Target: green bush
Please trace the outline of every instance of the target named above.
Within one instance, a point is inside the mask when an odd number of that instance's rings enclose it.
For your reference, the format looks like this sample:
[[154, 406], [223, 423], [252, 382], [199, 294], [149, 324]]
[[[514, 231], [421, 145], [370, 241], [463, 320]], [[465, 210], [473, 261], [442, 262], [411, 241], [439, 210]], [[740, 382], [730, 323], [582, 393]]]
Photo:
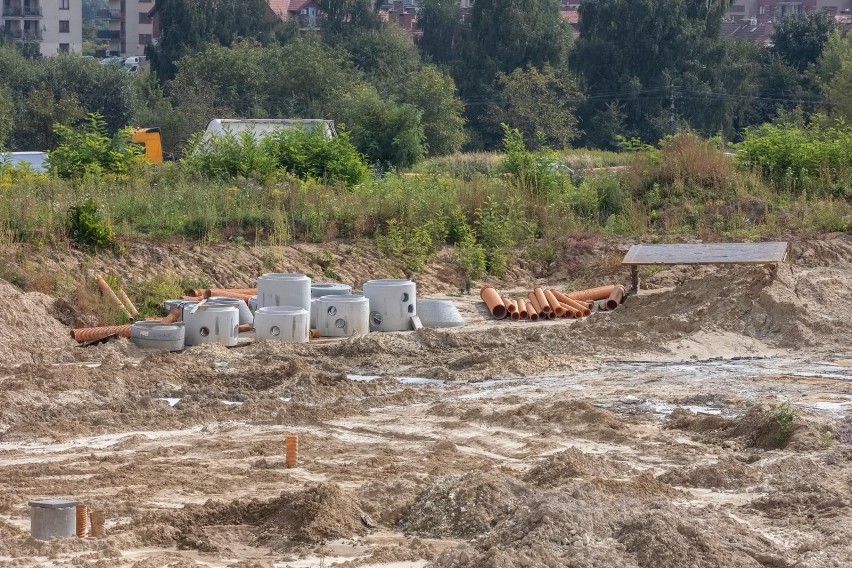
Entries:
[[190, 138], [186, 155], [180, 162], [188, 172], [200, 174], [213, 179], [226, 179], [240, 176], [261, 179], [271, 178], [276, 173], [277, 161], [270, 153], [262, 141], [255, 137], [252, 132], [244, 131], [237, 133], [227, 131], [221, 134], [205, 137], [203, 133], [197, 133]]
[[348, 133], [342, 132], [332, 139], [327, 138], [321, 130], [307, 131], [300, 129], [283, 129], [266, 136], [262, 145], [277, 161], [278, 167], [303, 180], [311, 179], [333, 183], [341, 183], [349, 187], [362, 183], [369, 177], [369, 168], [350, 140]]
[[413, 272], [422, 272], [426, 267], [427, 262], [436, 254], [446, 237], [446, 230], [441, 228], [441, 222], [431, 221], [416, 227], [403, 226], [395, 220], [388, 220], [386, 234], [376, 234], [376, 244], [379, 251], [386, 256], [398, 262], [407, 270]]
[[49, 152], [48, 167], [51, 172], [63, 178], [79, 179], [88, 174], [97, 175], [104, 173], [127, 175], [141, 168], [144, 161], [142, 148], [130, 142], [131, 129], [125, 128], [110, 138], [107, 132], [107, 126], [103, 117], [97, 114], [90, 114], [87, 122], [78, 130], [59, 124], [54, 125], [54, 131], [59, 141], [58, 147], [53, 151]]
[[110, 248], [114, 242], [114, 231], [102, 214], [98, 205], [93, 199], [88, 198], [82, 202], [69, 208], [68, 229], [71, 239], [80, 246], [92, 249]]
[[527, 149], [520, 131], [503, 124], [504, 136], [503, 142], [505, 151], [502, 165], [505, 172], [513, 175], [518, 181], [523, 191], [536, 195], [552, 194], [565, 185], [564, 170], [557, 153], [546, 149], [532, 152]]
[[743, 141], [737, 145], [737, 161], [742, 167], [758, 169], [777, 189], [793, 193], [830, 194], [837, 196], [852, 196], [852, 126], [842, 121], [832, 123], [823, 116], [815, 115], [809, 124], [802, 126], [790, 123], [768, 124], [746, 129]]

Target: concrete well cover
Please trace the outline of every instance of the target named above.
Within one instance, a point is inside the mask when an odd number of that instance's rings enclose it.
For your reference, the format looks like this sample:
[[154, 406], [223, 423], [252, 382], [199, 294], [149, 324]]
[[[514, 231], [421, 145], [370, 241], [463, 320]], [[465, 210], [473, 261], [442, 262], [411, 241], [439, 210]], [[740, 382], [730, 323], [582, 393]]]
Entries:
[[451, 300], [417, 299], [417, 313], [423, 326], [429, 328], [435, 328], [458, 327], [463, 326], [465, 322], [463, 318], [454, 304]]

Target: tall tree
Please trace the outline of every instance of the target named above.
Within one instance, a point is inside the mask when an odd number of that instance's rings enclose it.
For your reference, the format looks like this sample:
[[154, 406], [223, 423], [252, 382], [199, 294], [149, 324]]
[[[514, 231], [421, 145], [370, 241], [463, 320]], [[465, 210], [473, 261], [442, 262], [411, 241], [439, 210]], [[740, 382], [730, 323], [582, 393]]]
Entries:
[[351, 31], [367, 29], [374, 29], [380, 26], [381, 21], [378, 14], [378, 8], [384, 0], [318, 0], [318, 6], [324, 16], [323, 31], [327, 37], [332, 38]]
[[423, 0], [418, 16], [418, 25], [423, 32], [419, 42], [419, 46], [425, 55], [434, 62], [440, 64], [446, 64], [450, 62], [456, 57], [459, 44], [462, 40], [463, 29], [459, 17], [459, 9], [457, 0]]
[[772, 38], [773, 44], [772, 50], [777, 54], [787, 63], [797, 69], [800, 73], [805, 71], [809, 65], [816, 63], [822, 53], [823, 47], [828, 41], [837, 25], [833, 17], [829, 14], [822, 12], [812, 12], [804, 14], [785, 17], [774, 29]]
[[585, 127], [587, 131], [595, 129], [594, 121], [611, 102], [617, 102], [623, 112], [628, 135], [655, 142], [663, 135], [679, 128], [685, 120], [712, 131], [722, 127], [725, 101], [717, 94], [725, 90], [719, 72], [724, 53], [717, 36], [724, 4], [705, 0], [597, 0], [583, 3], [580, 8], [580, 37], [571, 55], [572, 64], [584, 80], [589, 101], [583, 110], [590, 123]]
[[146, 47], [146, 53], [150, 60], [152, 69], [163, 83], [174, 78], [176, 71], [175, 62], [184, 55], [198, 50], [205, 43], [214, 42], [229, 46], [237, 37], [242, 37], [260, 40], [270, 38], [276, 23], [265, 0], [158, 0], [156, 6], [160, 21], [160, 38], [157, 44]]

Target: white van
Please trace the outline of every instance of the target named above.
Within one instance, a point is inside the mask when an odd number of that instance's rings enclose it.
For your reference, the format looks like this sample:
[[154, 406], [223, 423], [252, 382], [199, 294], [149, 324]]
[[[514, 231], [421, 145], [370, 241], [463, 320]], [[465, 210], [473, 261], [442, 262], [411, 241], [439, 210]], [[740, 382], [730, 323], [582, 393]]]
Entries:
[[124, 59], [124, 66], [129, 68], [135, 66], [138, 68], [141, 64], [145, 62], [147, 56], [132, 56]]

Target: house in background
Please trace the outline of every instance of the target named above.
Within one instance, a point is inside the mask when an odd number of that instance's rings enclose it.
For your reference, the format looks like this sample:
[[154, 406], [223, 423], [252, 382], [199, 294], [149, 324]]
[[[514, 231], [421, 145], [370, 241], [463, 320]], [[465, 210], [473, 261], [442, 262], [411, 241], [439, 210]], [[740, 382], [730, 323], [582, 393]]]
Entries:
[[825, 12], [834, 16], [840, 26], [844, 28], [844, 18], [852, 18], [852, 0], [737, 0], [728, 11], [722, 24], [721, 33], [723, 37], [740, 39], [764, 45], [770, 45], [775, 24], [785, 17], [799, 15], [812, 12]]
[[154, 0], [109, 0], [109, 8], [100, 15], [108, 21], [108, 30], [98, 30], [97, 38], [109, 41], [107, 55], [118, 56], [135, 56], [144, 55], [145, 48], [155, 38], [153, 16]]
[[5, 38], [14, 42], [31, 42], [39, 44], [41, 55], [49, 56], [64, 52], [73, 52], [80, 53], [82, 49], [82, 0], [3, 0], [0, 15], [1, 32]]

